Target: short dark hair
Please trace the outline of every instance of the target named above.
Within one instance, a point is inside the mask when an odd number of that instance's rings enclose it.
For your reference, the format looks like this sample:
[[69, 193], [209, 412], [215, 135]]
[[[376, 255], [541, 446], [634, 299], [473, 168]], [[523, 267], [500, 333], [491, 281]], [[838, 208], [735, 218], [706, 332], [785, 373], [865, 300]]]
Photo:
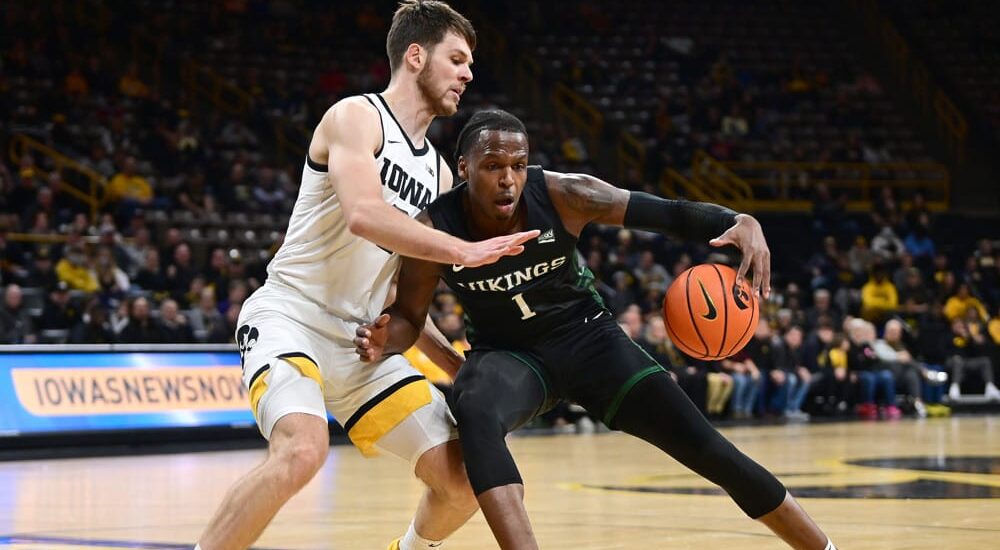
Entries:
[[462, 36], [473, 51], [476, 46], [476, 33], [470, 22], [446, 3], [438, 0], [402, 0], [394, 14], [391, 26], [387, 35], [386, 48], [391, 71], [395, 72], [400, 65], [406, 50], [410, 44], [416, 43], [429, 50], [444, 39], [446, 33], [450, 31]]
[[497, 109], [477, 111], [467, 122], [459, 134], [455, 152], [455, 162], [460, 157], [466, 154], [468, 150], [482, 131], [505, 131], [524, 134], [527, 139], [528, 134], [524, 123], [516, 116], [506, 111]]

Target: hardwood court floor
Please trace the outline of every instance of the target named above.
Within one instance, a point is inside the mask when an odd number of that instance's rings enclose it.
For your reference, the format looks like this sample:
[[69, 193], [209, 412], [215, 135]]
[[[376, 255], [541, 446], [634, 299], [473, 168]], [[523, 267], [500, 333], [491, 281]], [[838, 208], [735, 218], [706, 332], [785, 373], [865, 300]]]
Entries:
[[[779, 476], [801, 499], [803, 504], [843, 549], [951, 549], [998, 548], [1000, 537], [1000, 417], [965, 417], [939, 420], [724, 428], [725, 435]], [[580, 549], [646, 548], [738, 550], [784, 548], [762, 525], [745, 518], [728, 497], [715, 495], [711, 487], [650, 446], [619, 433], [582, 436], [514, 437], [510, 442], [527, 484], [529, 509], [542, 549]], [[78, 550], [85, 548], [180, 548], [194, 540], [229, 484], [261, 460], [262, 450], [148, 456], [12, 462], [0, 463], [0, 548]], [[300, 549], [382, 549], [407, 526], [421, 490], [404, 463], [390, 457], [365, 460], [352, 447], [336, 446], [319, 476], [284, 508], [259, 542], [257, 548]], [[453, 549], [496, 548], [481, 515], [477, 515], [445, 545]]]

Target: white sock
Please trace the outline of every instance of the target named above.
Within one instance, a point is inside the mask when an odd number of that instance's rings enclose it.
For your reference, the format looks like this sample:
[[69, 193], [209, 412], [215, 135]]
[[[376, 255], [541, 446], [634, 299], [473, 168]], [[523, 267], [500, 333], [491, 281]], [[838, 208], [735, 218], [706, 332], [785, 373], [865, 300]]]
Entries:
[[824, 550], [837, 550], [835, 546], [834, 546], [832, 542], [828, 537], [828, 541], [826, 547], [825, 546]]
[[441, 548], [443, 541], [434, 541], [425, 539], [419, 536], [416, 532], [412, 521], [407, 531], [400, 541], [400, 550], [435, 550]]

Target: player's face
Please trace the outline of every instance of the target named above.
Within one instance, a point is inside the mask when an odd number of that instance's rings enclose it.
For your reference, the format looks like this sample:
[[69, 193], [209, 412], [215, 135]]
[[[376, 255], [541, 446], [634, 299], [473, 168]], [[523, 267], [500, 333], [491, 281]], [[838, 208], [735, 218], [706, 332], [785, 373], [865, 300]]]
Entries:
[[423, 98], [437, 116], [450, 116], [457, 111], [461, 96], [467, 85], [472, 79], [471, 65], [473, 61], [471, 51], [465, 39], [449, 31], [444, 39], [430, 50], [429, 58], [417, 76], [417, 85]]
[[527, 137], [524, 133], [492, 130], [481, 132], [476, 142], [469, 152], [469, 158], [462, 158], [459, 166], [460, 176], [468, 181], [470, 200], [476, 211], [498, 221], [510, 220], [514, 215], [526, 181], [529, 150]]

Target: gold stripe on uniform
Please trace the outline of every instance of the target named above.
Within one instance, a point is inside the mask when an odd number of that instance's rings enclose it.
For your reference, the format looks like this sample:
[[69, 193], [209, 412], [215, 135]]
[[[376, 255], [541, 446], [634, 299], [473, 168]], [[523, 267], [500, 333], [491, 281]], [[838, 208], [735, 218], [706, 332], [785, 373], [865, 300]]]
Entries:
[[315, 381], [322, 389], [323, 385], [322, 377], [318, 366], [305, 356], [287, 356], [279, 358], [286, 361], [298, 369], [301, 373], [303, 375]]
[[267, 384], [265, 380], [269, 373], [265, 373], [257, 377], [254, 381], [249, 390], [249, 394], [251, 409], [256, 419], [257, 417], [257, 408], [260, 400], [267, 389]]
[[416, 410], [430, 403], [432, 399], [430, 385], [426, 379], [419, 379], [400, 388], [382, 400], [365, 413], [351, 428], [348, 433], [349, 437], [357, 448], [366, 456], [374, 456], [376, 452], [374, 446], [379, 439], [394, 428], [404, 419]]

